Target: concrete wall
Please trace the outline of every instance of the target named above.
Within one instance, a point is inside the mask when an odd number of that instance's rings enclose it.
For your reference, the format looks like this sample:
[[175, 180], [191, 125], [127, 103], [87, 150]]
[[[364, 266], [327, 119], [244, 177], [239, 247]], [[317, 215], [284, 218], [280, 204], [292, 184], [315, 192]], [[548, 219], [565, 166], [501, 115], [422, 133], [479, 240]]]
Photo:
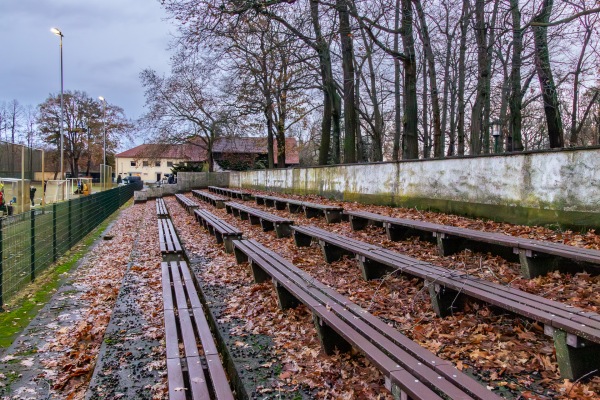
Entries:
[[298, 194], [315, 194], [346, 201], [357, 201], [374, 204], [414, 207], [523, 224], [538, 224], [577, 228], [600, 227], [600, 148], [578, 150], [565, 149], [556, 151], [522, 153], [513, 155], [489, 156], [383, 163], [237, 172], [229, 172], [229, 186], [234, 187], [249, 188]]
[[215, 172], [211, 173], [207, 172], [178, 172], [177, 177], [177, 184], [180, 191], [188, 191], [195, 189], [205, 188], [209, 186], [220, 186], [229, 187], [229, 172]]

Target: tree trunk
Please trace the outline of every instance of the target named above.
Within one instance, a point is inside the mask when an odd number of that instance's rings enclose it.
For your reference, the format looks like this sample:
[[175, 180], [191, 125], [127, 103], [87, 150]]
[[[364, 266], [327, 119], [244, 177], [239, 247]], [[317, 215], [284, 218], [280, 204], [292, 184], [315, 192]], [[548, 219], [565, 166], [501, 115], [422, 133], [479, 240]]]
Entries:
[[[428, 73], [430, 84], [431, 107], [433, 123], [433, 143], [434, 157], [441, 158], [444, 156], [444, 144], [445, 139], [442, 131], [441, 124], [440, 109], [438, 93], [436, 68], [435, 67], [435, 59], [431, 45], [427, 23], [420, 0], [413, 0], [416, 8], [420, 23], [421, 29], [421, 37], [423, 45], [425, 57], [428, 64]], [[423, 79], [428, 79], [424, 73]]]
[[582, 47], [574, 75], [573, 92], [572, 107], [571, 120], [570, 135], [569, 146], [573, 147], [577, 145], [579, 131], [577, 123], [578, 106], [579, 96], [579, 80], [587, 46], [591, 37], [592, 31], [592, 26], [586, 26], [586, 30]]
[[[547, 26], [533, 26], [534, 42], [534, 54], [537, 74], [541, 89], [548, 131], [549, 140], [551, 148], [560, 148], [564, 146], [564, 135], [559, 102], [550, 62], [547, 35]], [[534, 17], [534, 22], [538, 22], [544, 24], [548, 24], [553, 5], [553, 0], [544, 0], [540, 14]]]
[[485, 18], [485, 0], [475, 0], [475, 34], [477, 45], [477, 60], [478, 68], [476, 94], [471, 115], [470, 144], [470, 151], [471, 155], [476, 155], [481, 153], [482, 147], [482, 136], [484, 129], [484, 108], [488, 97], [487, 86], [487, 79], [489, 74], [488, 65], [487, 36], [487, 30]]
[[428, 125], [428, 92], [427, 73], [428, 67], [426, 57], [424, 53], [423, 58], [423, 80], [422, 103], [422, 121], [423, 143], [423, 158], [430, 158], [430, 151], [431, 147], [430, 140]]
[[456, 151], [456, 95], [455, 97], [456, 90], [455, 86], [456, 80], [455, 76], [452, 79], [452, 90], [450, 94], [450, 105], [449, 109], [450, 113], [449, 120], [450, 118], [449, 140], [449, 144], [447, 154], [449, 156], [453, 156]]
[[[361, 125], [359, 120], [357, 116], [356, 135], [356, 140], [357, 144], [356, 148], [357, 154], [357, 162], [364, 162], [368, 161], [368, 157], [366, 151], [364, 140], [362, 136], [361, 129]], [[355, 110], [358, 111], [360, 106], [360, 82], [361, 72], [360, 68], [355, 71], [355, 94], [354, 98], [355, 102]]]
[[487, 54], [486, 63], [487, 61], [486, 69], [487, 73], [485, 76], [485, 91], [486, 95], [483, 108], [483, 117], [482, 122], [483, 132], [483, 150], [485, 154], [489, 154], [490, 150], [490, 130], [491, 100], [490, 96], [491, 90], [492, 66], [493, 51], [495, 39], [495, 26], [498, 12], [499, 0], [494, 0], [494, 7], [489, 25], [489, 34], [487, 40], [487, 44], [486, 48]]
[[[332, 120], [334, 123], [334, 139], [337, 135], [339, 143], [339, 131], [335, 132], [339, 127], [339, 114], [336, 109], [335, 104], [335, 99], [337, 95], [333, 80], [330, 51], [328, 43], [322, 35], [319, 17], [319, 4], [318, 0], [310, 0], [311, 19], [316, 39], [316, 47], [319, 59], [323, 94], [323, 109], [321, 141], [319, 149], [319, 165], [328, 165], [330, 153]], [[334, 122], [337, 117], [337, 124]]]
[[267, 145], [268, 169], [274, 169], [274, 139], [273, 128], [272, 109], [271, 111], [272, 104], [265, 106], [265, 114], [267, 125]]
[[510, 110], [509, 125], [509, 129], [510, 135], [507, 139], [507, 145], [506, 147], [508, 151], [522, 151], [523, 147], [521, 135], [522, 113], [522, 99], [523, 97], [521, 85], [521, 73], [523, 42], [523, 31], [521, 28], [521, 13], [519, 7], [519, 0], [510, 0], [512, 18], [513, 38], [513, 43], [511, 67], [510, 84], [511, 84], [509, 106]]
[[465, 102], [464, 95], [465, 89], [466, 65], [467, 31], [469, 19], [469, 0], [463, 0], [461, 19], [460, 24], [461, 30], [461, 34], [459, 54], [458, 77], [458, 91], [457, 96], [458, 100], [457, 111], [458, 115], [457, 119], [458, 155], [464, 155], [465, 147]]
[[274, 149], [273, 142], [274, 144], [273, 121], [273, 99], [270, 85], [269, 72], [267, 69], [267, 52], [264, 45], [264, 39], [261, 35], [260, 47], [261, 49], [261, 53], [262, 85], [263, 95], [265, 99], [265, 106], [264, 113], [267, 125], [267, 147], [268, 169], [274, 169]]
[[338, 12], [340, 25], [339, 30], [342, 56], [343, 84], [344, 120], [345, 135], [344, 140], [344, 163], [355, 163], [357, 159], [356, 156], [356, 115], [354, 95], [355, 95], [354, 86], [354, 81], [355, 77], [354, 70], [353, 42], [349, 16], [346, 0], [336, 0], [336, 7]]
[[378, 95], [375, 69], [372, 56], [372, 45], [368, 43], [363, 29], [361, 33], [366, 52], [365, 56], [369, 70], [369, 79], [370, 85], [367, 89], [373, 108], [373, 131], [372, 135], [373, 139], [372, 144], [372, 161], [383, 161], [383, 139], [384, 135], [383, 128], [383, 118], [380, 107]]
[[[449, 107], [448, 102], [451, 83], [450, 74], [450, 64], [452, 52], [452, 46], [455, 30], [451, 35], [449, 31], [449, 18], [450, 12], [446, 6], [446, 51], [444, 63], [444, 82], [442, 106], [442, 111], [441, 128], [444, 136], [448, 132], [447, 127], [447, 122]], [[448, 155], [453, 155], [454, 151], [455, 139], [453, 130], [450, 128]], [[445, 140], [442, 140], [442, 146], [445, 146]], [[452, 125], [453, 117], [452, 115], [450, 125]]]
[[[395, 115], [395, 124], [392, 159], [397, 162], [399, 158], [401, 133], [402, 119], [401, 99], [400, 82], [401, 77], [400, 74], [400, 60], [396, 57], [394, 57], [394, 93]], [[395, 31], [398, 32], [400, 24], [400, 0], [395, 0], [395, 19], [394, 23]], [[399, 51], [399, 34], [395, 32], [394, 37], [394, 51], [397, 55]]]
[[278, 115], [276, 135], [277, 145], [277, 168], [285, 168], [286, 156], [285, 134], [286, 129], [287, 109], [287, 95], [288, 95], [286, 87], [287, 83], [286, 80], [288, 76], [287, 61], [286, 55], [284, 53], [282, 56], [279, 84], [283, 86], [281, 89], [278, 85], [277, 96]]
[[404, 88], [404, 131], [402, 147], [404, 159], [418, 159], [418, 141], [417, 122], [418, 118], [417, 95], [417, 78], [416, 61], [413, 32], [412, 28], [413, 20], [412, 7], [411, 0], [401, 0], [402, 10], [402, 25], [401, 30], [405, 59], [403, 60], [405, 81]]

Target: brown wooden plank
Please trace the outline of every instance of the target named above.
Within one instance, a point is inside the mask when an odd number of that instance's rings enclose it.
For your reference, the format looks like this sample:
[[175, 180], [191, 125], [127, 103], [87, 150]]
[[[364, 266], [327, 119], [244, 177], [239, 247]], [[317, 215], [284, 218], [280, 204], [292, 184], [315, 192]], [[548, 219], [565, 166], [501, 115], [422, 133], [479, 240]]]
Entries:
[[177, 332], [176, 321], [175, 317], [174, 310], [170, 309], [166, 309], [164, 312], [165, 334], [165, 339], [167, 359], [179, 359], [180, 355], [179, 354], [178, 337]]
[[203, 400], [210, 399], [210, 393], [208, 387], [207, 381], [202, 366], [200, 357], [187, 357], [186, 360], [187, 364], [190, 383], [190, 387], [191, 397], [194, 400]]
[[194, 317], [196, 323], [198, 335], [199, 335], [204, 352], [207, 355], [217, 355], [218, 351], [207, 320], [203, 310], [200, 306], [192, 309], [192, 313]]
[[198, 356], [198, 344], [196, 341], [194, 330], [189, 313], [188, 309], [180, 309], [178, 314], [180, 325], [181, 333], [186, 357]]
[[169, 265], [165, 262], [161, 262], [162, 278], [162, 282], [163, 304], [163, 309], [167, 310], [168, 309], [173, 310], [173, 301], [172, 294], [171, 281], [169, 273]]
[[158, 220], [159, 241], [160, 249], [163, 253], [167, 251], [167, 247], [166, 245], [164, 232], [162, 222], [164, 220]]
[[172, 359], [167, 359], [167, 368], [168, 382], [169, 400], [186, 400], [186, 393], [182, 369], [181, 362], [179, 358], [174, 358]]
[[[173, 286], [175, 294], [177, 308], [180, 310], [188, 308], [187, 302], [182, 282], [177, 275], [177, 279], [173, 278]], [[175, 276], [177, 269], [172, 270]]]
[[421, 382], [417, 380], [406, 370], [399, 370], [391, 372], [390, 377], [391, 383], [401, 388], [405, 392], [409, 399], [441, 399], [441, 397], [434, 393]]
[[216, 399], [221, 400], [234, 400], [233, 394], [225, 372], [220, 359], [219, 359], [218, 355], [207, 355], [206, 359], [208, 366], [209, 372], [215, 393]]

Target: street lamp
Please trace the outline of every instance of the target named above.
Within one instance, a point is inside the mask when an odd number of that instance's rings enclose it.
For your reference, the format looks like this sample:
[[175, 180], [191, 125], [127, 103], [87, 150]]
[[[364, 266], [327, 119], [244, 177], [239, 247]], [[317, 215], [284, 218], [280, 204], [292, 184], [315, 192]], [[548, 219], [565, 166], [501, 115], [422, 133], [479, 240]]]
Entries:
[[106, 101], [104, 97], [103, 96], [99, 96], [99, 100], [104, 103], [103, 104], [103, 164], [106, 165]]
[[493, 128], [494, 146], [494, 153], [500, 153], [499, 142], [499, 141], [501, 134], [501, 124], [499, 120], [497, 120], [492, 123]]
[[61, 102], [60, 123], [60, 163], [61, 179], [64, 179], [64, 158], [63, 154], [64, 142], [63, 144], [64, 138], [63, 132], [64, 118], [63, 93], [63, 52], [63, 48], [62, 41], [64, 36], [62, 32], [57, 28], [52, 27], [50, 31], [56, 35], [60, 37], [60, 66], [61, 88], [61, 94], [60, 98]]

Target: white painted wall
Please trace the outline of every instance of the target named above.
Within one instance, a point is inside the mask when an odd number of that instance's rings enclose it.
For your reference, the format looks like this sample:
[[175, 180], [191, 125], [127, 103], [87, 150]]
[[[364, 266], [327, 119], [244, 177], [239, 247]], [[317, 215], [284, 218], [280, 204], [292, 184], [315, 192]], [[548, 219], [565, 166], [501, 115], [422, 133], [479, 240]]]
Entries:
[[278, 191], [314, 193], [349, 200], [356, 194], [376, 194], [391, 198], [425, 198], [494, 205], [512, 206], [555, 210], [600, 213], [600, 149], [571, 150], [566, 149], [557, 151], [524, 153], [511, 155], [491, 156], [368, 164], [253, 171], [230, 173], [230, 187], [259, 188]]

